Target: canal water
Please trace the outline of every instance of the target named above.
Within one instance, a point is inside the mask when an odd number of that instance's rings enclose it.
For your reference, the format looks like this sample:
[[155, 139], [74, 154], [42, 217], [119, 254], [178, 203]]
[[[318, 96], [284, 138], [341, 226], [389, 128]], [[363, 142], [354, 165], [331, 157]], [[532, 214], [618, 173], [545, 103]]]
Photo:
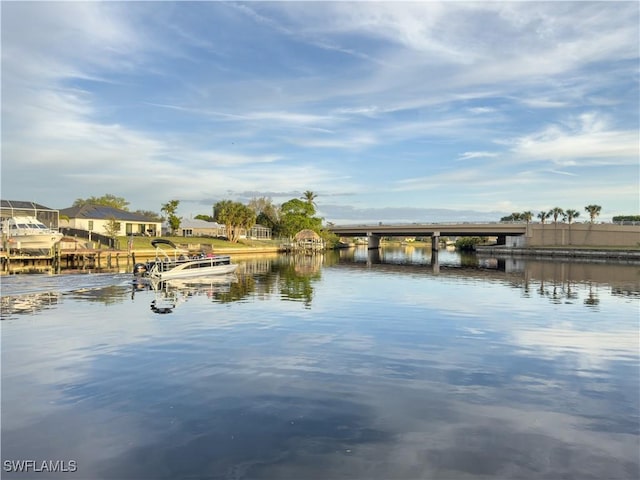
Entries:
[[352, 249], [315, 257], [270, 256], [237, 258], [240, 267], [236, 276], [157, 285], [134, 281], [128, 274], [22, 275], [2, 278], [1, 344], [2, 348], [2, 478], [156, 479], [636, 479], [640, 477], [639, 441], [640, 379], [639, 346], [640, 265], [569, 262], [469, 256], [441, 251], [435, 260], [427, 249], [398, 247], [375, 252]]

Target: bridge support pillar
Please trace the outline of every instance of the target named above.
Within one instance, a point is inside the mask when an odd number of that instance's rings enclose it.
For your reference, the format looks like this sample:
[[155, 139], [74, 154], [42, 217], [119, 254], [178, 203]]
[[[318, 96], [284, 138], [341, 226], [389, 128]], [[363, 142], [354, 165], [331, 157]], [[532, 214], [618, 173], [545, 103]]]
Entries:
[[433, 252], [437, 252], [439, 250], [440, 232], [434, 231], [432, 234], [431, 238], [432, 244], [432, 250]]
[[378, 249], [380, 246], [380, 242], [381, 236], [369, 232], [367, 233], [368, 241], [368, 249]]
[[431, 262], [432, 271], [435, 275], [440, 273], [440, 268], [438, 256], [438, 250], [434, 250], [432, 251]]
[[367, 266], [370, 267], [375, 264], [380, 264], [382, 263], [381, 259], [380, 250], [378, 249], [372, 249], [368, 251], [367, 260]]

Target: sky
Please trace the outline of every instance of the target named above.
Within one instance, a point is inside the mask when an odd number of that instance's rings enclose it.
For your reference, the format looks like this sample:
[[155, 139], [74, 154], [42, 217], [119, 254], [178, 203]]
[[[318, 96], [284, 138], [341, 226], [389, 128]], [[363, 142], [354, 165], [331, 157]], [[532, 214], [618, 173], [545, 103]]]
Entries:
[[276, 205], [314, 191], [318, 215], [335, 224], [381, 222], [491, 221], [514, 212], [548, 210], [556, 206], [581, 212], [580, 220], [588, 219], [585, 205], [602, 205], [600, 220], [640, 213], [639, 115], [640, 4], [636, 2], [244, 2], [1, 2], [2, 97], [1, 198], [33, 201], [57, 209], [68, 208], [76, 199], [111, 194], [127, 199], [130, 210], [160, 211], [162, 204], [177, 198], [183, 218], [210, 213], [220, 199], [246, 202], [255, 197], [270, 197]]

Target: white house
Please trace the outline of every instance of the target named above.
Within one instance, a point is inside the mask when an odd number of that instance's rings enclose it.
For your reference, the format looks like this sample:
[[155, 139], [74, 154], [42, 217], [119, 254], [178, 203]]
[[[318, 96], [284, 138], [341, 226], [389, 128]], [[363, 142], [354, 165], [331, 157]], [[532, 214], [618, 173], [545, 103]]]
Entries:
[[107, 235], [107, 225], [111, 224], [114, 220], [119, 223], [120, 229], [116, 235], [121, 236], [129, 236], [133, 235], [140, 236], [159, 236], [161, 233], [162, 222], [139, 214], [107, 206], [99, 205], [87, 204], [80, 207], [72, 207], [60, 210], [60, 226], [93, 232], [103, 235]]
[[[227, 237], [226, 226], [215, 222], [211, 222], [199, 219], [182, 219], [179, 228], [176, 233], [180, 236], [189, 237], [207, 236], [208, 237]], [[257, 224], [256, 223], [247, 233], [246, 229], [241, 229], [240, 238], [263, 239], [271, 239], [271, 229]], [[168, 227], [165, 223], [164, 227], [167, 229]]]
[[226, 227], [220, 224], [199, 219], [181, 219], [180, 226], [176, 233], [178, 236], [189, 237], [207, 236], [208, 237], [221, 237], [226, 235]]

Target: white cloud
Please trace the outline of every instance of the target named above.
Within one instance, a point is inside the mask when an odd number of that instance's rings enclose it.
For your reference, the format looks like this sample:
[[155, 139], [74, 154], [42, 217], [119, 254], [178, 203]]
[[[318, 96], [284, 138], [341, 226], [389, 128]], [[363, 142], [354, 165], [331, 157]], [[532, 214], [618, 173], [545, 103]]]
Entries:
[[518, 157], [525, 160], [534, 160], [551, 161], [559, 165], [575, 165], [579, 163], [583, 165], [636, 165], [640, 149], [640, 135], [638, 131], [609, 129], [606, 121], [595, 113], [588, 113], [569, 119], [566, 125], [551, 124], [538, 132], [524, 136], [515, 140], [512, 151]]
[[[556, 195], [558, 191], [574, 191], [574, 186], [561, 183], [580, 177], [583, 198], [595, 191], [596, 177], [584, 168], [620, 167], [620, 171], [596, 175], [607, 184], [598, 190], [606, 197], [600, 203], [635, 209], [637, 202], [608, 193], [610, 185], [637, 176], [638, 141], [637, 116], [629, 100], [637, 99], [637, 85], [633, 85], [638, 55], [638, 8], [636, 4], [542, 3], [320, 3], [180, 4], [181, 16], [171, 4], [65, 3], [9, 3], [3, 6], [2, 82], [3, 90], [3, 177], [21, 176], [30, 168], [31, 197], [54, 206], [66, 206], [75, 198], [119, 189], [136, 207], [154, 209], [161, 200], [140, 193], [139, 182], [152, 180], [162, 185], [156, 195], [196, 198], [230, 191], [303, 190], [311, 183], [328, 192], [353, 191], [353, 202], [365, 202], [367, 192], [378, 191], [377, 201], [393, 206], [404, 191], [406, 204], [434, 204], [442, 200], [441, 192], [464, 186], [466, 191], [445, 201], [466, 207], [485, 200], [483, 210], [515, 197], [525, 204], [525, 197]], [[70, 177], [82, 179], [71, 192], [54, 185]], [[454, 160], [472, 160], [483, 168], [461, 171]], [[23, 192], [5, 179], [2, 185], [11, 196]]]
[[465, 160], [477, 158], [491, 158], [496, 157], [499, 155], [497, 153], [489, 152], [465, 152], [461, 154], [458, 156], [459, 160]]

